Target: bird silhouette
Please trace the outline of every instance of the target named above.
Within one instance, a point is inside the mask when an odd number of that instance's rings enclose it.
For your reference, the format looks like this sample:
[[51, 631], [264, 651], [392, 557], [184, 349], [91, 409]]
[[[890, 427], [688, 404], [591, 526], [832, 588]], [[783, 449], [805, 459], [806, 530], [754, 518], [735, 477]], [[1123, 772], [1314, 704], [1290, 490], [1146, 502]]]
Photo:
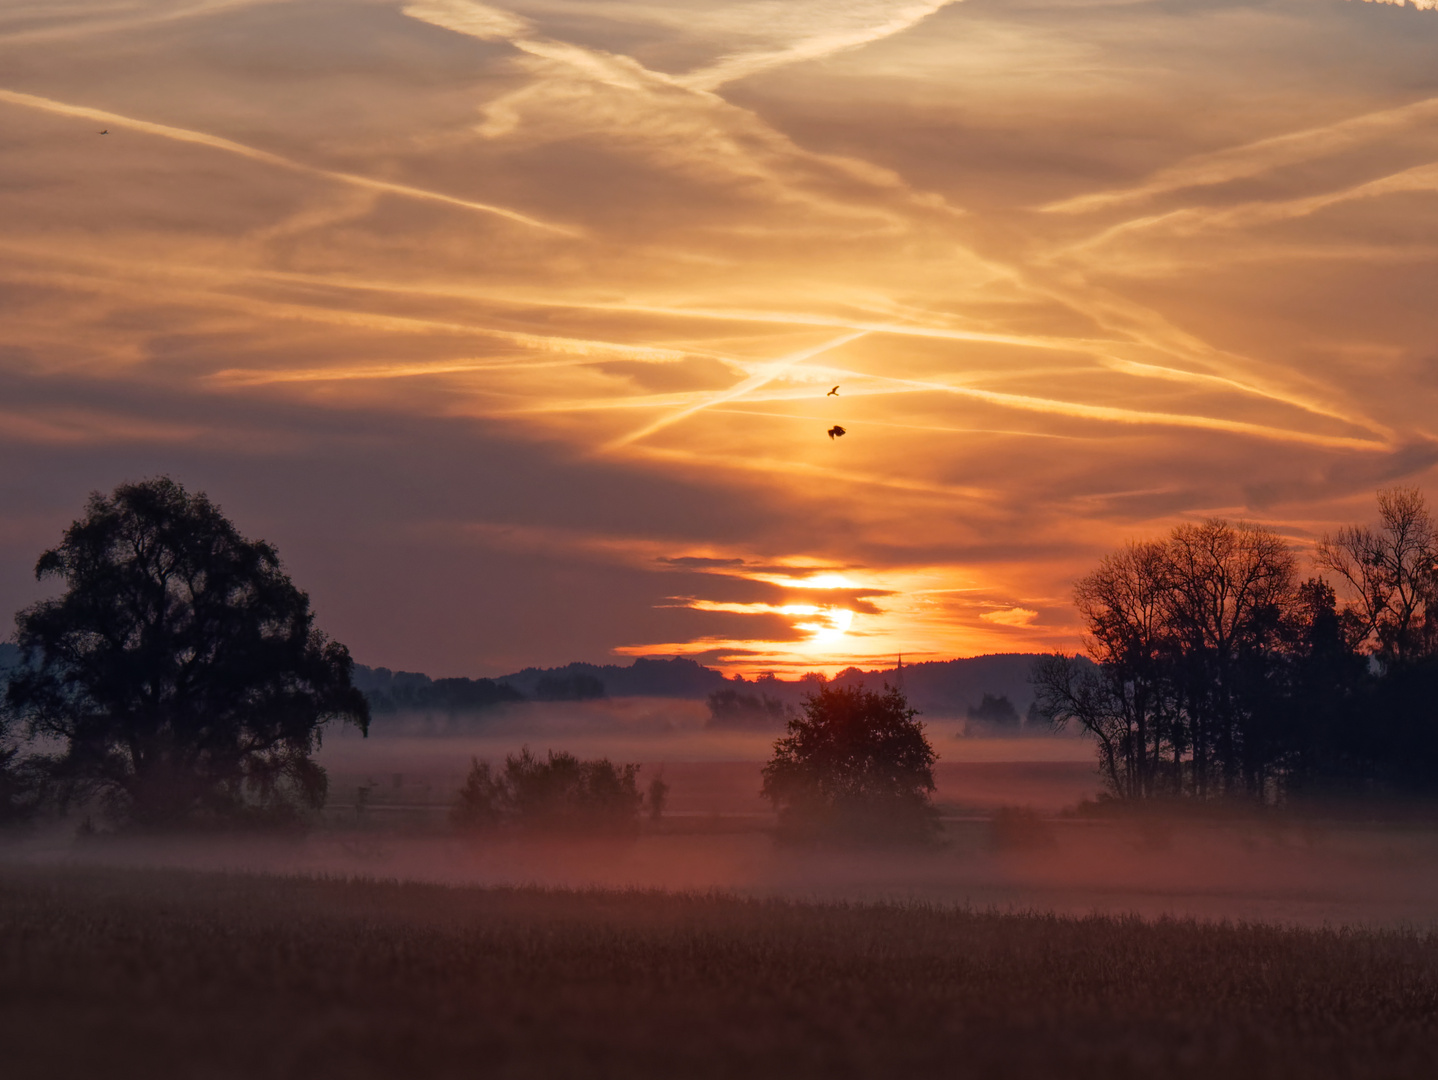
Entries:
[[827, 433], [831, 440], [837, 437], [842, 436], [847, 433], [842, 426], [836, 425], [828, 429]]
[[103, 135], [108, 135], [108, 129], [104, 129], [106, 130], [103, 130], [98, 134]]
[[836, 384], [828, 393], [826, 396], [837, 396], [839, 388]]

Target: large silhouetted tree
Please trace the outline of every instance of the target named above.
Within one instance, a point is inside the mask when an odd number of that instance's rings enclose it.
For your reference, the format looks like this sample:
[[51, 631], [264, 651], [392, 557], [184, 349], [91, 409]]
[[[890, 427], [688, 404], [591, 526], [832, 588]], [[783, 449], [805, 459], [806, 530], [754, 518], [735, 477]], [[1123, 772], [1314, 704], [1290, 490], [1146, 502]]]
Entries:
[[46, 765], [65, 798], [98, 796], [116, 818], [145, 826], [283, 813], [323, 803], [326, 774], [312, 759], [324, 723], [341, 718], [367, 730], [369, 709], [352, 682], [350, 653], [316, 629], [307, 596], [289, 580], [272, 545], [246, 539], [204, 494], [190, 494], [170, 478], [122, 484], [110, 495], [93, 494], [85, 513], [37, 563], [36, 578], [62, 580], [65, 592], [17, 614], [18, 641], [26, 661], [5, 692], [7, 713], [25, 722], [31, 735], [59, 742]]
[[764, 768], [762, 793], [779, 812], [781, 834], [794, 839], [838, 838], [916, 840], [926, 839], [936, 831], [936, 814], [929, 798], [935, 789], [932, 769], [936, 756], [902, 691], [887, 685], [882, 693], [865, 690], [862, 685], [836, 688], [821, 685], [804, 703], [802, 714], [788, 720], [788, 734], [775, 742], [774, 755]]

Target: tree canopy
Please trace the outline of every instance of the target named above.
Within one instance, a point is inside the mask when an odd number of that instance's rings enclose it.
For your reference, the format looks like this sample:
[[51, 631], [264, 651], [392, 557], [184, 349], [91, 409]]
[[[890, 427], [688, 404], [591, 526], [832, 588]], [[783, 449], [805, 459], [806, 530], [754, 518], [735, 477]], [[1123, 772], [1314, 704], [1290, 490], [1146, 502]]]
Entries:
[[837, 687], [821, 686], [803, 702], [802, 713], [789, 719], [787, 735], [774, 742], [774, 755], [764, 768], [762, 793], [779, 812], [781, 834], [796, 839], [815, 839], [827, 836], [861, 839], [925, 839], [937, 829], [930, 797], [935, 788], [932, 769], [936, 756], [902, 691], [886, 685], [883, 692], [867, 691], [862, 685]]
[[67, 798], [98, 796], [115, 817], [148, 826], [267, 813], [280, 814], [322, 804], [326, 787], [325, 773], [312, 759], [324, 723], [343, 719], [367, 731], [369, 715], [364, 698], [351, 684], [352, 661], [345, 647], [316, 630], [307, 595], [292, 584], [271, 544], [246, 539], [204, 494], [191, 494], [169, 477], [119, 485], [111, 495], [92, 494], [84, 516], [67, 529], [60, 544], [39, 557], [36, 578], [61, 580], [65, 592], [17, 613], [17, 640], [27, 662], [8, 682], [5, 711], [26, 724], [29, 735], [57, 741], [59, 748], [44, 764]]

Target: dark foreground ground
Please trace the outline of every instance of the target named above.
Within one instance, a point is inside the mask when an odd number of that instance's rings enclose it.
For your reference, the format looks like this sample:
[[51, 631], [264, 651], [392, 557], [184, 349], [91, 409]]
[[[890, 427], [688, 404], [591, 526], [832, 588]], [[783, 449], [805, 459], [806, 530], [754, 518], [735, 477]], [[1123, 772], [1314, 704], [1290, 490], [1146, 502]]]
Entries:
[[1438, 1076], [1438, 937], [1406, 934], [1000, 914], [912, 907], [819, 905], [677, 894], [454, 888], [435, 885], [130, 870], [0, 866], [0, 1073], [13, 1080], [34, 1077], [649, 1077], [1198, 1077], [1389, 1078]]

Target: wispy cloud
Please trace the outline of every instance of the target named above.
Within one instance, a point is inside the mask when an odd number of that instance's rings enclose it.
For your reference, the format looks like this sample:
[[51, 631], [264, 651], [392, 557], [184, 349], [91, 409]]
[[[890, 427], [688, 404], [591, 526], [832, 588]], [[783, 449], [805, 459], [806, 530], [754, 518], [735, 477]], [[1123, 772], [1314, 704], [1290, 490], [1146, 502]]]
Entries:
[[333, 632], [369, 662], [479, 674], [518, 664], [681, 652], [741, 669], [828, 670], [855, 661], [1076, 645], [1069, 583], [1112, 545], [1212, 513], [1265, 520], [1299, 540], [1363, 515], [1375, 485], [1438, 478], [1438, 322], [1424, 292], [1438, 238], [1438, 100], [1425, 92], [1438, 23], [1426, 13], [1326, 5], [946, 4], [938, 0], [495, 0], [390, 0], [373, 3], [56, 3], [0, 12], [7, 152], [0, 160], [0, 281], [7, 333], [0, 347], [0, 437], [18, 449], [0, 495], [0, 607], [34, 560], [2, 538], [17, 514], [61, 528], [63, 494], [163, 470], [202, 485], [295, 560]]
[[456, 32], [488, 41], [510, 40], [528, 34], [531, 28], [528, 21], [512, 13], [469, 0], [412, 0], [401, 8], [403, 13], [413, 18]]
[[1016, 607], [983, 613], [978, 617], [987, 622], [1002, 626], [1013, 627], [1026, 627], [1032, 625], [1039, 616], [1039, 612], [1019, 606]]
[[1365, 0], [1365, 2], [1383, 4], [1402, 7], [1406, 5], [1411, 6], [1419, 10], [1438, 10], [1438, 0]]
[[[402, 9], [412, 18], [484, 40], [505, 40], [525, 56], [520, 62], [531, 76], [527, 86], [485, 102], [478, 133], [487, 138], [543, 143], [568, 138], [603, 138], [676, 175], [701, 177], [710, 184], [719, 180], [746, 192], [758, 186], [771, 200], [795, 204], [829, 217], [850, 227], [900, 229], [905, 224], [891, 209], [870, 199], [836, 198], [830, 193], [835, 177], [879, 195], [917, 201], [933, 212], [954, 213], [944, 200], [931, 194], [915, 193], [891, 170], [853, 156], [818, 153], [801, 146], [748, 110], [736, 107], [688, 79], [652, 70], [631, 57], [537, 35], [531, 23], [469, 0], [425, 0]], [[921, 6], [930, 12], [945, 5], [926, 0]], [[830, 44], [828, 51], [848, 46]], [[767, 227], [782, 228], [775, 219]]]
[[700, 90], [714, 90], [726, 84], [778, 67], [820, 59], [841, 52], [857, 49], [908, 30], [958, 0], [865, 0], [842, 2], [823, 0], [818, 3], [775, 3], [750, 5], [756, 15], [770, 19], [783, 12], [787, 24], [803, 23], [790, 40], [780, 45], [730, 53], [712, 64], [680, 77], [681, 84]]

